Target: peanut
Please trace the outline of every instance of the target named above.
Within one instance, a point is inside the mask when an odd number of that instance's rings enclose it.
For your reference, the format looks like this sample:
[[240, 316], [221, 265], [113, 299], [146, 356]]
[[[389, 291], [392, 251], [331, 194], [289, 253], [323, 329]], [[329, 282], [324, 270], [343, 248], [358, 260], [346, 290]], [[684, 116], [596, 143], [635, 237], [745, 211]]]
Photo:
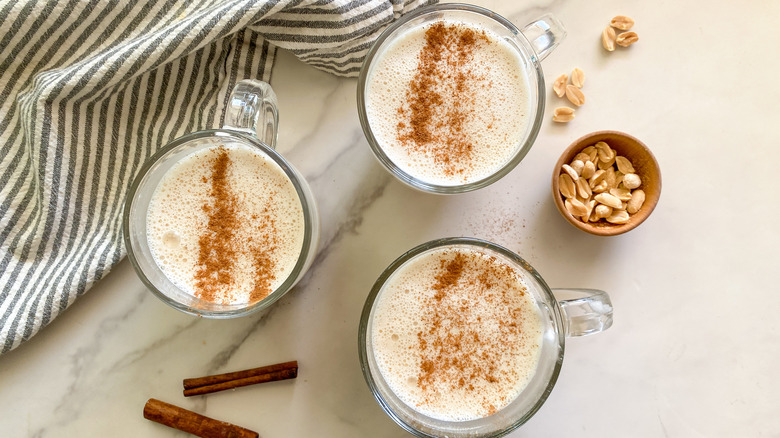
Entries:
[[576, 159], [571, 162], [570, 166], [576, 171], [578, 175], [581, 175], [584, 167], [584, 162]]
[[553, 112], [553, 122], [565, 123], [573, 120], [575, 116], [573, 108], [563, 107], [557, 107]]
[[565, 171], [572, 179], [572, 180], [576, 182], [579, 178], [579, 174], [569, 165], [567, 164], [563, 164], [562, 167], [563, 171]]
[[[579, 68], [575, 68], [572, 72], [571, 77], [571, 81], [574, 86], [578, 88], [582, 88], [584, 86], [585, 78], [584, 72], [580, 69]], [[559, 97], [561, 97], [560, 94]]]
[[634, 214], [640, 210], [645, 200], [645, 192], [640, 189], [636, 189], [631, 194], [631, 198], [627, 204], [627, 213]]
[[554, 81], [553, 88], [554, 91], [558, 97], [563, 97], [565, 94], [565, 90], [568, 80], [567, 74], [562, 74]]
[[587, 200], [592, 195], [592, 191], [586, 179], [581, 177], [576, 183], [578, 194]]
[[623, 203], [619, 199], [612, 195], [608, 193], [600, 193], [593, 198], [598, 202], [613, 208], [614, 209], [621, 209]]
[[567, 85], [565, 94], [568, 100], [573, 104], [579, 107], [585, 103], [585, 97], [581, 90], [576, 87], [572, 85]]
[[633, 173], [629, 173], [624, 175], [622, 183], [626, 189], [632, 190], [637, 188], [641, 185], [641, 181], [640, 177], [636, 174]]
[[564, 205], [569, 214], [583, 222], [595, 223], [603, 219], [612, 224], [625, 224], [630, 220], [630, 216], [640, 210], [646, 198], [645, 191], [636, 189], [641, 185], [641, 179], [635, 172], [635, 168], [627, 157], [621, 156], [605, 142], [601, 141], [580, 151], [569, 164], [562, 164], [558, 182], [560, 194], [564, 199]]
[[611, 20], [610, 25], [613, 27], [620, 30], [628, 30], [632, 28], [634, 24], [634, 20], [629, 17], [625, 16], [616, 16]]
[[636, 171], [630, 161], [626, 158], [622, 156], [616, 156], [616, 163], [618, 170], [624, 174], [633, 173]]
[[598, 204], [595, 208], [595, 216], [598, 218], [604, 218], [609, 217], [612, 213], [612, 208], [606, 205], [602, 204]]
[[606, 218], [607, 222], [615, 224], [624, 224], [628, 222], [629, 218], [629, 214], [625, 211], [616, 211], [610, 216]]
[[593, 175], [596, 171], [596, 167], [594, 163], [591, 161], [586, 161], [583, 168], [582, 172], [580, 176], [584, 178], [588, 179], [593, 176]]
[[570, 198], [574, 197], [575, 193], [575, 184], [571, 177], [565, 173], [559, 176], [559, 190], [561, 194], [566, 198]]
[[615, 42], [619, 45], [623, 47], [627, 47], [637, 42], [639, 38], [635, 32], [631, 31], [629, 32], [624, 32], [618, 35], [617, 36]]
[[615, 49], [616, 35], [615, 31], [611, 26], [607, 26], [602, 33], [602, 44], [605, 49], [610, 52], [614, 51]]

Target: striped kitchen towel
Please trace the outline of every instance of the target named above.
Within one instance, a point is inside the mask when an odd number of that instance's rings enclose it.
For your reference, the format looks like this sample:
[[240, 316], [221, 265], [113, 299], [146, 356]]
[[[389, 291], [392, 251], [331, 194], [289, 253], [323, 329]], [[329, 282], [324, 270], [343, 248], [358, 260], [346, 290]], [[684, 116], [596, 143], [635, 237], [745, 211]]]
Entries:
[[365, 53], [380, 31], [400, 15], [432, 0], [147, 0], [126, 2], [97, 0], [0, 0], [0, 350], [7, 353], [48, 324], [125, 256], [121, 235], [121, 212], [127, 188], [142, 163], [167, 142], [186, 133], [219, 126], [230, 89], [243, 77], [269, 80], [276, 47], [287, 49], [314, 67], [342, 76], [356, 76]]

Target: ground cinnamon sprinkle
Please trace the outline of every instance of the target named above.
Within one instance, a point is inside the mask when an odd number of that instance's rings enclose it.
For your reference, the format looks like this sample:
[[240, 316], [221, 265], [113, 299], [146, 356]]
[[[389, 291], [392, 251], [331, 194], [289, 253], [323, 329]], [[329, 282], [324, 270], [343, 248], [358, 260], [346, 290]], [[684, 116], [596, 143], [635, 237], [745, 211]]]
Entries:
[[211, 189], [210, 196], [214, 203], [205, 202], [202, 207], [208, 216], [207, 226], [199, 238], [198, 268], [195, 273], [196, 287], [199, 297], [208, 301], [216, 301], [222, 289], [233, 283], [233, 260], [235, 259], [236, 249], [232, 241], [238, 224], [237, 211], [237, 200], [230, 190], [227, 181], [228, 169], [231, 164], [230, 158], [225, 148], [220, 148], [212, 163]]
[[[272, 214], [267, 207], [260, 217], [255, 213], [248, 217], [246, 212], [241, 210], [239, 202], [229, 183], [229, 175], [232, 162], [227, 149], [219, 146], [215, 151], [212, 159], [209, 197], [202, 207], [208, 218], [206, 226], [201, 232], [198, 241], [199, 247], [195, 278], [196, 295], [202, 299], [213, 302], [230, 302], [235, 299], [236, 285], [236, 265], [238, 258], [248, 256], [252, 263], [254, 284], [249, 294], [249, 301], [253, 302], [266, 297], [271, 291], [271, 283], [275, 278], [275, 260], [273, 256], [278, 244], [276, 228]], [[246, 229], [247, 221], [259, 224], [247, 234]]]
[[448, 175], [461, 174], [467, 170], [474, 147], [464, 128], [471, 116], [468, 103], [473, 99], [468, 92], [469, 87], [479, 86], [480, 73], [473, 70], [469, 62], [474, 51], [478, 49], [480, 43], [489, 41], [484, 32], [477, 32], [470, 28], [437, 22], [425, 32], [426, 43], [419, 57], [418, 68], [407, 93], [406, 104], [397, 109], [401, 121], [397, 126], [397, 137], [400, 142], [416, 152], [431, 154], [436, 164], [442, 167]]
[[458, 253], [453, 260], [449, 261], [442, 260], [441, 265], [442, 271], [434, 277], [437, 281], [432, 288], [437, 292], [434, 298], [440, 301], [445, 295], [444, 293], [446, 289], [452, 287], [457, 283], [463, 272], [465, 261], [463, 254]]
[[275, 230], [275, 226], [267, 208], [258, 229], [258, 234], [261, 240], [265, 242], [264, 246], [256, 245], [252, 248], [253, 263], [254, 267], [255, 283], [254, 287], [250, 293], [250, 301], [253, 302], [265, 298], [271, 291], [271, 282], [276, 278], [273, 274], [275, 267], [275, 260], [269, 255], [274, 253], [277, 247], [277, 240], [278, 236]]
[[499, 365], [522, 347], [525, 341], [518, 325], [524, 317], [524, 311], [515, 297], [525, 294], [523, 289], [518, 291], [512, 267], [499, 263], [493, 256], [485, 258], [469, 256], [457, 252], [441, 262], [432, 287], [435, 293], [426, 307], [434, 309], [425, 316], [423, 330], [417, 333], [420, 362], [417, 385], [423, 392], [427, 404], [436, 404], [439, 391], [457, 390], [475, 394], [487, 416], [497, 411], [496, 402], [501, 406], [510, 400], [495, 400], [494, 395], [478, 393], [493, 385], [502, 385], [511, 388], [519, 377], [513, 370], [499, 370]]

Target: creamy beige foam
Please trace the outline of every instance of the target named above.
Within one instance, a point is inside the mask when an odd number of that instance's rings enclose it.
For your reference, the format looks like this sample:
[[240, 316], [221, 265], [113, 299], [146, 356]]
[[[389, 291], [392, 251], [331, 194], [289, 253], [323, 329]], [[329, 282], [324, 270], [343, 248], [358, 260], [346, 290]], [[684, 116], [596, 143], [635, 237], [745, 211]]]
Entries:
[[[436, 91], [445, 98], [442, 103], [432, 106], [434, 123], [441, 125], [433, 135], [447, 137], [447, 127], [453, 110], [458, 110], [463, 126], [453, 135], [457, 140], [471, 145], [472, 151], [470, 158], [462, 163], [456, 163], [454, 173], [452, 161], [444, 161], [433, 151], [451, 148], [452, 138], [448, 141], [439, 138], [422, 151], [399, 137], [399, 123], [409, 124], [410, 91], [421, 62], [421, 54], [426, 44], [426, 31], [434, 24], [428, 23], [409, 29], [388, 44], [387, 49], [380, 53], [367, 79], [366, 110], [370, 127], [378, 143], [390, 160], [402, 170], [415, 178], [428, 183], [446, 186], [459, 185], [481, 180], [497, 172], [515, 155], [526, 135], [530, 116], [529, 87], [519, 52], [495, 33], [472, 24], [446, 20], [439, 20], [445, 24], [473, 30], [484, 36], [487, 41], [479, 41], [478, 46], [455, 67], [451, 65], [442, 67], [455, 78], [459, 72], [465, 72], [465, 91], [458, 91], [457, 82], [448, 80], [435, 85]], [[454, 153], [450, 158], [458, 160]]]
[[374, 354], [381, 374], [392, 390], [403, 402], [419, 412], [441, 420], [464, 421], [485, 417], [505, 407], [523, 391], [536, 370], [542, 339], [541, 318], [533, 297], [528, 291], [521, 272], [505, 260], [478, 250], [459, 247], [443, 247], [420, 255], [406, 263], [389, 278], [374, 304], [371, 326], [371, 341]]
[[[304, 218], [301, 204], [295, 188], [287, 176], [275, 162], [255, 150], [235, 143], [198, 151], [184, 158], [167, 172], [153, 194], [147, 216], [147, 238], [154, 260], [167, 277], [180, 289], [200, 298], [225, 304], [240, 304], [254, 301], [279, 287], [291, 273], [301, 253], [304, 237]], [[226, 284], [213, 288], [206, 295], [199, 289], [196, 274], [204, 265], [201, 254], [201, 238], [209, 229], [209, 212], [214, 210], [215, 201], [213, 186], [214, 161], [220, 150], [226, 152], [230, 160], [226, 173], [227, 191], [235, 202], [235, 228], [228, 244], [231, 250], [228, 271], [231, 280]], [[261, 286], [266, 289], [266, 294], [257, 295], [256, 290]], [[265, 264], [259, 268], [258, 260], [265, 260]]]

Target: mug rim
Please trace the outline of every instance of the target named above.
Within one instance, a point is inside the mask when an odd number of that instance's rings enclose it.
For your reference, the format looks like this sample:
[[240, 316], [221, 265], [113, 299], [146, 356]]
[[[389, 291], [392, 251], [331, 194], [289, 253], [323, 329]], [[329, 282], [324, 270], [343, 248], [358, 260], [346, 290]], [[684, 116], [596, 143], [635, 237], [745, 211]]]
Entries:
[[[463, 193], [483, 188], [496, 182], [512, 171], [527, 155], [540, 132], [545, 108], [545, 84], [541, 64], [536, 53], [530, 43], [517, 26], [506, 18], [488, 9], [478, 6], [461, 3], [448, 3], [424, 6], [403, 16], [384, 29], [369, 49], [360, 68], [357, 89], [358, 114], [363, 132], [375, 157], [389, 172], [406, 185], [425, 192], [440, 194], [454, 194]], [[365, 93], [368, 82], [368, 71], [378, 51], [400, 27], [411, 21], [424, 15], [449, 11], [474, 13], [493, 20], [508, 29], [516, 38], [528, 56], [524, 56], [533, 67], [537, 80], [536, 114], [527, 135], [523, 139], [513, 156], [495, 172], [479, 180], [463, 184], [449, 185], [433, 184], [414, 177], [400, 168], [387, 156], [374, 135], [367, 117]]]
[[[358, 350], [361, 369], [365, 380], [374, 397], [384, 412], [409, 433], [422, 438], [436, 438], [436, 435], [431, 435], [416, 429], [393, 410], [380, 390], [372, 373], [368, 356], [368, 324], [378, 296], [389, 278], [400, 268], [413, 258], [430, 250], [447, 246], [470, 246], [495, 252], [507, 258], [522, 270], [541, 286], [541, 291], [554, 322], [554, 329], [557, 336], [558, 356], [544, 390], [531, 408], [505, 428], [479, 437], [501, 437], [515, 430], [527, 422], [543, 405], [557, 382], [563, 362], [566, 335], [564, 319], [558, 302], [551, 289], [536, 270], [531, 265], [515, 252], [487, 240], [471, 237], [445, 237], [423, 243], [405, 252], [384, 269], [374, 284], [365, 301], [360, 320], [358, 334]], [[411, 408], [418, 414], [427, 418], [432, 418]], [[380, 370], [374, 370], [378, 377], [382, 378]], [[541, 308], [541, 302], [536, 305]]]
[[[311, 250], [316, 218], [311, 215], [311, 207], [294, 169], [282, 155], [259, 139], [235, 130], [225, 129], [210, 129], [189, 133], [176, 138], [165, 145], [146, 160], [136, 175], [128, 191], [123, 208], [122, 233], [128, 259], [142, 282], [156, 297], [172, 307], [187, 314], [215, 319], [225, 319], [248, 315], [267, 308], [278, 300], [291, 289], [304, 270]], [[304, 236], [301, 250], [295, 265], [288, 276], [281, 285], [264, 298], [244, 307], [227, 310], [207, 310], [195, 308], [173, 299], [160, 290], [149, 278], [139, 263], [131, 236], [131, 213], [136, 200], [136, 195], [145, 185], [146, 178], [152, 168], [173, 150], [191, 141], [208, 137], [231, 137], [248, 146], [258, 149], [273, 161], [284, 173], [294, 187], [303, 212], [304, 220]], [[150, 264], [168, 278], [153, 259]]]

